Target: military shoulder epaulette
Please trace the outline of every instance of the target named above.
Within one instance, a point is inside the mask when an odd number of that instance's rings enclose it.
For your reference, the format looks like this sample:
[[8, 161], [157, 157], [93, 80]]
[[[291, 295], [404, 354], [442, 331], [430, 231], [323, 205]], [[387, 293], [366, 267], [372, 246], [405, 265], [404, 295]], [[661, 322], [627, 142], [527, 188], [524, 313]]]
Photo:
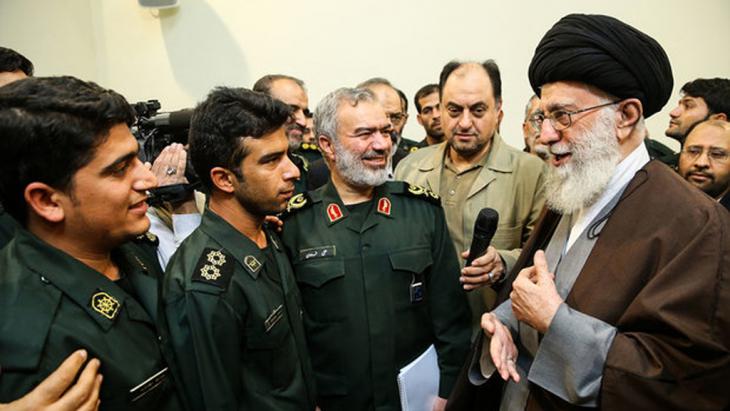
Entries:
[[284, 218], [300, 210], [308, 207], [312, 205], [312, 202], [308, 194], [309, 193], [299, 193], [291, 197], [287, 204], [286, 210], [280, 214], [280, 218]]
[[196, 265], [190, 281], [212, 284], [226, 290], [232, 276], [235, 264], [233, 257], [229, 255], [222, 249], [217, 250], [212, 248], [205, 248], [202, 253]]
[[401, 182], [402, 186], [402, 193], [412, 197], [423, 199], [435, 204], [441, 205], [439, 196], [430, 190], [421, 186], [410, 184], [406, 182]]
[[317, 145], [312, 143], [303, 143], [300, 145], [300, 149], [306, 151], [320, 151]]
[[147, 232], [143, 234], [136, 237], [134, 241], [141, 244], [150, 244], [156, 246], [160, 245], [159, 244], [159, 240], [156, 235], [149, 231], [147, 231]]

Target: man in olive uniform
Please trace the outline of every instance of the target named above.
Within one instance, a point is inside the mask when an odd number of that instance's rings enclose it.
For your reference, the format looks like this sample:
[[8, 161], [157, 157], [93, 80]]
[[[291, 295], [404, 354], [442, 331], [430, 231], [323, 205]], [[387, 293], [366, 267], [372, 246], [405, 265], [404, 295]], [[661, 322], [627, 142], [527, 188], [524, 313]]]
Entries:
[[133, 111], [120, 94], [71, 77], [22, 79], [0, 88], [0, 198], [7, 212], [22, 225], [0, 255], [0, 402], [7, 402], [21, 397], [47, 377], [72, 353], [81, 349], [100, 361], [101, 407], [108, 410], [181, 410], [172, 378], [172, 356], [164, 345], [164, 330], [157, 326], [157, 282], [161, 273], [154, 255], [143, 248], [148, 241], [143, 235], [150, 225], [146, 215], [146, 191], [156, 185], [155, 176], [137, 159], [138, 145], [129, 128], [134, 119]]
[[264, 226], [265, 216], [283, 211], [294, 192], [294, 181], [300, 176], [297, 168], [289, 159], [285, 130], [292, 110], [281, 102], [261, 93], [238, 88], [217, 88], [195, 110], [191, 123], [189, 149], [193, 166], [209, 195], [209, 203], [202, 217], [201, 225], [183, 242], [167, 266], [163, 296], [172, 342], [181, 367], [184, 391], [195, 410], [314, 410], [313, 381], [310, 362], [306, 349], [298, 293], [289, 262], [277, 236]]
[[315, 115], [315, 131], [331, 172], [330, 181], [318, 190], [293, 197], [284, 218], [284, 243], [291, 259], [304, 304], [305, 327], [317, 384], [317, 405], [323, 410], [399, 410], [400, 404], [396, 378], [399, 371], [434, 343], [439, 358], [440, 385], [433, 409], [442, 409], [469, 347], [469, 311], [465, 294], [459, 283], [459, 264], [448, 233], [443, 212], [435, 195], [401, 182], [387, 182], [392, 144], [390, 137], [392, 126], [383, 108], [371, 90], [363, 89], [340, 89], [323, 98]]

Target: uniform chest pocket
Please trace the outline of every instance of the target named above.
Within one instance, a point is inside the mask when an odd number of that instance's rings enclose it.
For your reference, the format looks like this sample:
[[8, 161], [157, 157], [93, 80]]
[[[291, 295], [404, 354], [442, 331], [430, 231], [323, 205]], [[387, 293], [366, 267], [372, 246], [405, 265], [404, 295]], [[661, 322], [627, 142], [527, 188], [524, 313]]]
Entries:
[[294, 377], [296, 368], [294, 364], [298, 363], [296, 347], [289, 326], [285, 305], [281, 305], [272, 311], [263, 319], [258, 319], [246, 329], [246, 366], [242, 367], [244, 384], [256, 391], [269, 393], [272, 388], [280, 388], [288, 385]]
[[296, 280], [299, 286], [306, 316], [310, 320], [321, 323], [342, 320], [346, 318], [346, 310], [345, 263], [343, 258], [322, 258], [301, 262], [295, 266]]
[[433, 264], [433, 260], [430, 248], [426, 247], [415, 248], [395, 251], [389, 254], [389, 258], [393, 271], [401, 271], [409, 273], [421, 274], [429, 268]]

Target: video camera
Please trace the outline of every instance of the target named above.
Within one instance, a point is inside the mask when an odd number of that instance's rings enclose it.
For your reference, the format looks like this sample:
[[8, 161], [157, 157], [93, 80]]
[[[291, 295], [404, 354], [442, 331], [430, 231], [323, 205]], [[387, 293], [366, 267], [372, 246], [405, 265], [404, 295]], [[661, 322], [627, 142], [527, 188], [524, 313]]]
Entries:
[[[153, 163], [165, 147], [173, 143], [187, 144], [191, 118], [193, 109], [186, 109], [170, 112], [159, 112], [161, 105], [158, 100], [149, 100], [132, 104], [137, 119], [132, 128], [132, 132], [139, 143], [140, 148], [139, 157], [144, 162]], [[193, 191], [200, 186], [200, 180], [194, 170], [188, 156], [185, 173], [188, 183], [163, 186], [150, 190], [151, 195], [148, 201], [148, 205], [158, 207], [166, 203], [174, 205], [185, 201], [193, 195]]]

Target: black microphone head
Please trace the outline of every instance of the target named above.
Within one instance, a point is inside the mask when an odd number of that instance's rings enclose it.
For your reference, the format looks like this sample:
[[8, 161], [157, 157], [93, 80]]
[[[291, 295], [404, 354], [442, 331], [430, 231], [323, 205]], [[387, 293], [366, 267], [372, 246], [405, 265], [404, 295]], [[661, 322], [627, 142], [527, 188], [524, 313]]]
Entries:
[[491, 208], [483, 208], [479, 213], [476, 219], [474, 227], [474, 233], [488, 233], [490, 237], [496, 232], [499, 216], [497, 211]]

